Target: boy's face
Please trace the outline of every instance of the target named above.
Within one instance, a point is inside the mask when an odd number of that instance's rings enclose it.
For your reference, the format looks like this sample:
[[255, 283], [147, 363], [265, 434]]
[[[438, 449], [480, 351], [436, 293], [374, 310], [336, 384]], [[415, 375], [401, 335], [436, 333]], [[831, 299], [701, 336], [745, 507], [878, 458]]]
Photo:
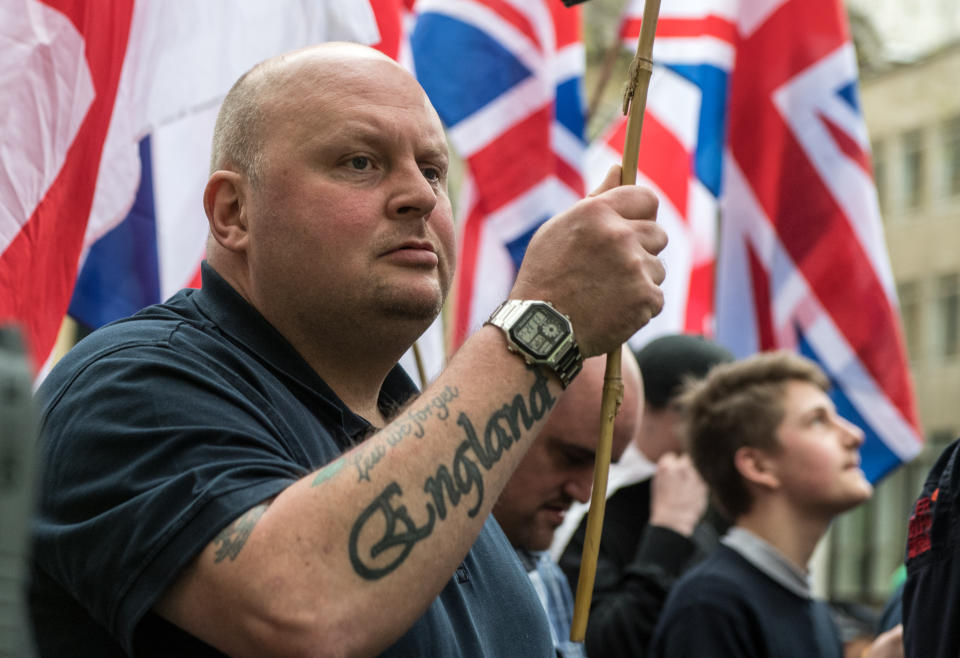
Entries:
[[784, 416], [776, 432], [780, 448], [772, 457], [775, 473], [781, 484], [781, 492], [800, 509], [828, 519], [869, 499], [873, 487], [866, 479], [860, 467], [859, 449], [864, 439], [863, 431], [838, 415], [831, 399], [818, 387], [808, 382], [794, 381], [787, 383], [783, 400]]

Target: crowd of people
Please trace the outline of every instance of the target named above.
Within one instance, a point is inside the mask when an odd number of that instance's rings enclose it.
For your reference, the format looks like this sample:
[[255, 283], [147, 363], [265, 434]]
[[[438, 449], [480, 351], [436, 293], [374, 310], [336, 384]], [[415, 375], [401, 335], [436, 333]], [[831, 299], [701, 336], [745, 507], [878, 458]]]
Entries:
[[[449, 160], [442, 124], [416, 80], [392, 60], [363, 45], [331, 43], [285, 54], [254, 66], [229, 91], [218, 117], [204, 205], [210, 228], [202, 285], [91, 334], [58, 362], [40, 387], [42, 481], [34, 524], [29, 603], [34, 639], [40, 656], [659, 656], [844, 656], [830, 610], [811, 594], [807, 562], [833, 518], [871, 496], [857, 456], [864, 433], [839, 415], [827, 394], [829, 383], [815, 363], [782, 351], [737, 360], [721, 346], [694, 336], [665, 336], [623, 356], [623, 402], [614, 427], [613, 460], [594, 597], [584, 645], [568, 638], [597, 446], [603, 360], [661, 311], [665, 231], [656, 223], [657, 199], [646, 187], [620, 185], [616, 167], [597, 190], [541, 227], [531, 240], [508, 298], [454, 355], [443, 372], [420, 393], [396, 362], [439, 314], [455, 270], [453, 215], [447, 191]], [[960, 634], [947, 593], [959, 578], [949, 555], [955, 531], [954, 449], [931, 475], [911, 522], [903, 619], [865, 648], [863, 657], [958, 655]]]

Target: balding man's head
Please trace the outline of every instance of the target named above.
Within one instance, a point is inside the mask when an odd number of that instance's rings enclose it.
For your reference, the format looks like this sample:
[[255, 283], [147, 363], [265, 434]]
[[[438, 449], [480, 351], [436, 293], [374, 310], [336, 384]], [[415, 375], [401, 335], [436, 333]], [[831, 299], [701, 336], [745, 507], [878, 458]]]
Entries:
[[452, 211], [447, 191], [448, 149], [442, 125], [420, 84], [404, 69], [380, 52], [354, 44], [332, 43], [300, 50], [266, 61], [250, 71], [234, 86], [224, 103], [216, 129], [211, 173], [203, 199], [211, 231], [207, 262], [299, 349], [320, 351], [315, 343], [335, 329], [338, 341], [344, 334], [355, 338], [357, 326], [376, 335], [368, 341], [382, 349], [384, 362], [407, 349], [438, 313], [452, 278], [455, 256]]
[[[574, 500], [584, 502], [589, 499], [600, 428], [602, 390], [606, 358], [596, 357], [586, 360], [582, 371], [562, 395], [548, 420], [505, 488], [494, 508], [494, 514], [508, 538], [515, 547], [531, 550], [544, 550], [549, 547], [555, 530], [562, 522], [564, 514]], [[636, 432], [643, 403], [642, 385], [636, 361], [626, 349], [622, 355], [623, 401], [614, 426], [612, 460], [617, 461]]]
[[295, 92], [297, 85], [327, 85], [333, 89], [336, 76], [355, 75], [359, 65], [375, 62], [395, 68], [397, 73], [408, 75], [405, 70], [384, 54], [374, 49], [354, 43], [340, 42], [329, 42], [283, 54], [259, 63], [239, 78], [224, 99], [215, 125], [211, 155], [210, 172], [226, 169], [243, 173], [256, 185], [262, 166], [262, 145], [267, 136], [265, 129], [265, 118], [269, 113], [285, 106], [296, 106], [298, 98]]

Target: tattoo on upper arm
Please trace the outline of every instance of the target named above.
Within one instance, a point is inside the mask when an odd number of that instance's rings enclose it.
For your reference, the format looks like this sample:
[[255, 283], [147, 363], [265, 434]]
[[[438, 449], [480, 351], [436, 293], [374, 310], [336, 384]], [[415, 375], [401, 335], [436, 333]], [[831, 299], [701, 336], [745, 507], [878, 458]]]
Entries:
[[234, 561], [249, 537], [255, 525], [267, 509], [268, 504], [261, 504], [250, 509], [223, 530], [214, 538], [213, 542], [219, 544], [214, 557], [214, 562], [219, 563], [226, 559]]
[[330, 479], [338, 473], [342, 469], [345, 464], [345, 458], [340, 457], [319, 470], [311, 484], [312, 488]]
[[425, 433], [424, 422], [432, 416], [444, 422], [452, 415], [448, 404], [459, 397], [459, 389], [449, 385], [426, 402], [419, 397], [411, 409], [384, 430], [386, 445], [381, 443], [356, 448], [344, 457], [333, 462], [319, 471], [310, 486], [317, 486], [329, 480], [335, 475], [348, 463], [356, 468], [358, 482], [371, 481], [370, 473], [385, 455], [389, 447], [395, 447], [408, 437], [422, 438]]
[[[448, 502], [451, 509], [459, 506], [461, 500], [476, 490], [474, 504], [466, 510], [469, 517], [475, 517], [481, 508], [484, 498], [483, 470], [490, 471], [508, 449], [555, 405], [556, 400], [549, 390], [547, 377], [538, 369], [531, 368], [535, 378], [526, 401], [520, 393], [485, 420], [482, 441], [471, 419], [464, 413], [458, 414], [457, 423], [465, 437], [457, 447], [450, 468], [444, 463], [424, 482], [423, 491], [430, 495], [426, 507], [426, 520], [419, 526], [402, 503], [403, 491], [397, 482], [391, 481], [355, 521], [349, 539], [349, 554], [353, 568], [362, 578], [376, 580], [390, 573], [402, 564], [417, 543], [431, 534], [437, 519], [446, 520]], [[451, 414], [444, 404], [444, 419]]]
[[427, 401], [419, 397], [404, 416], [391, 424], [385, 431], [386, 446], [381, 443], [364, 450], [358, 450], [350, 455], [349, 460], [357, 468], [358, 481], [371, 481], [370, 473], [373, 468], [386, 454], [388, 447], [394, 447], [411, 435], [417, 438], [422, 438], [426, 432], [423, 423], [432, 416], [443, 422], [450, 417], [449, 403], [459, 397], [459, 389], [449, 385]]

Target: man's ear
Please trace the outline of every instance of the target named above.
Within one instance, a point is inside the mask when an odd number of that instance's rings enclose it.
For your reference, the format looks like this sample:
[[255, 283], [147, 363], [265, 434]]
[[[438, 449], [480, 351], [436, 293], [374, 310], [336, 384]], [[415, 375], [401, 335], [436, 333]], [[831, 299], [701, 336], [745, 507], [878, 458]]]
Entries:
[[773, 460], [768, 452], [754, 447], [744, 446], [737, 450], [734, 456], [734, 465], [740, 474], [747, 482], [763, 488], [776, 489], [780, 487], [780, 480], [776, 473]]
[[243, 251], [246, 247], [248, 236], [246, 193], [248, 185], [244, 176], [236, 171], [218, 170], [211, 175], [204, 191], [203, 202], [211, 234], [218, 243], [230, 251]]

